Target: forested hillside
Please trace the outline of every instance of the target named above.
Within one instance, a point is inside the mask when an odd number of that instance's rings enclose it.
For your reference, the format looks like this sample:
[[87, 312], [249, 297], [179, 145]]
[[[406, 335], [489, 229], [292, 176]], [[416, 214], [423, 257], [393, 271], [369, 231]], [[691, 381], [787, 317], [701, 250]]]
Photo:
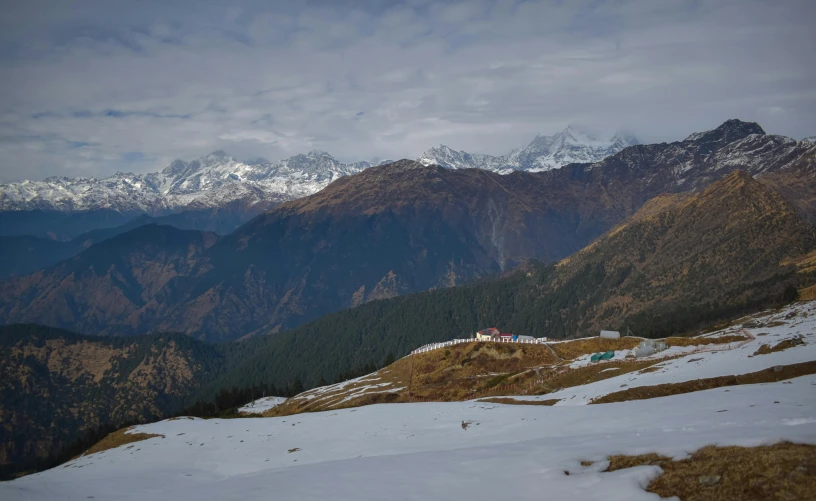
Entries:
[[90, 337], [36, 325], [0, 326], [0, 475], [29, 470], [37, 467], [85, 434], [101, 427], [116, 427], [128, 422], [144, 422], [163, 417], [191, 403], [192, 396], [202, 384], [217, 377], [223, 367], [224, 357], [217, 347], [196, 341], [188, 336], [164, 334], [125, 338]]
[[699, 194], [656, 198], [628, 220], [579, 253], [555, 265], [539, 265], [504, 278], [373, 302], [353, 309], [332, 314], [288, 332], [257, 338], [232, 347], [230, 356], [238, 362], [215, 385], [244, 386], [265, 382], [281, 383], [299, 377], [309, 386], [332, 378], [341, 371], [368, 363], [379, 363], [390, 353], [401, 356], [424, 343], [471, 336], [479, 328], [494, 326], [519, 334], [557, 338], [592, 335], [602, 328], [629, 330], [637, 336], [660, 337], [697, 328], [747, 312], [791, 301], [797, 297], [797, 289], [816, 281], [812, 272], [803, 274], [785, 260], [806, 254], [816, 247], [816, 233], [780, 196], [744, 173], [736, 172]]

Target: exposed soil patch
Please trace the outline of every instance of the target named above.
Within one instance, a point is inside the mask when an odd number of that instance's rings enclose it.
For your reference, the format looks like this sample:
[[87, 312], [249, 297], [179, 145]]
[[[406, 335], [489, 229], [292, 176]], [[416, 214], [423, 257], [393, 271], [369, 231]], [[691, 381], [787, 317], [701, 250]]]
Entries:
[[507, 397], [496, 397], [494, 398], [488, 398], [477, 400], [480, 402], [486, 402], [502, 404], [519, 405], [550, 406], [554, 405], [561, 400], [560, 399], [534, 400], [519, 400]]
[[164, 438], [164, 435], [143, 433], [128, 433], [126, 432], [132, 428], [128, 427], [111, 433], [91, 447], [85, 454], [91, 454], [100, 452], [118, 447], [124, 445], [149, 439], [155, 437], [160, 437]]
[[647, 490], [665, 498], [676, 496], [684, 501], [721, 500], [734, 500], [747, 501], [816, 499], [816, 446], [786, 443], [750, 448], [738, 447], [705, 447], [686, 459], [677, 461], [655, 454], [648, 454], [637, 456], [611, 456], [608, 472], [643, 465], [658, 465], [665, 471], [648, 486]]
[[636, 387], [608, 394], [592, 400], [590, 404], [608, 403], [647, 399], [674, 395], [722, 387], [749, 384], [776, 382], [807, 375], [816, 374], [816, 361], [775, 367], [752, 373], [735, 376], [725, 376], [675, 383]]
[[677, 346], [681, 347], [692, 346], [699, 346], [715, 344], [726, 344], [734, 342], [740, 342], [749, 339], [748, 337], [741, 335], [725, 335], [727, 336], [707, 337], [673, 337], [665, 338], [664, 340], [669, 347]]
[[756, 355], [760, 355], [769, 354], [774, 352], [778, 352], [804, 344], [801, 338], [792, 338], [780, 342], [771, 347], [770, 345], [764, 344], [753, 354]]

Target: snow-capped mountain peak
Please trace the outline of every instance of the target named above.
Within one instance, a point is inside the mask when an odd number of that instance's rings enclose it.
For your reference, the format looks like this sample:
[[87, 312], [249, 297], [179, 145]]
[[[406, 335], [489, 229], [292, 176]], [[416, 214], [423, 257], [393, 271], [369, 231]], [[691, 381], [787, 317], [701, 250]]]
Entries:
[[479, 154], [471, 154], [464, 151], [458, 151], [444, 145], [429, 149], [417, 160], [424, 165], [436, 164], [447, 168], [480, 168], [504, 174], [517, 170], [534, 171], [550, 170], [571, 163], [589, 163], [598, 161], [628, 146], [639, 144], [639, 140], [632, 133], [620, 131], [608, 140], [601, 139], [588, 128], [580, 125], [570, 124], [563, 130], [553, 135], [538, 134], [527, 146], [514, 150], [504, 156], [495, 156]]
[[112, 209], [124, 212], [141, 212], [157, 214], [189, 208], [208, 208], [239, 200], [249, 205], [275, 203], [302, 197], [318, 191], [339, 177], [357, 172], [371, 165], [367, 161], [348, 165], [339, 162], [326, 152], [318, 150], [273, 162], [262, 159], [250, 162], [241, 162], [220, 150], [191, 161], [176, 160], [161, 171], [147, 174], [118, 173], [105, 178], [76, 178], [54, 177], [41, 181], [25, 181], [0, 186], [0, 210], [29, 210], [38, 209], [72, 211], [100, 209]]

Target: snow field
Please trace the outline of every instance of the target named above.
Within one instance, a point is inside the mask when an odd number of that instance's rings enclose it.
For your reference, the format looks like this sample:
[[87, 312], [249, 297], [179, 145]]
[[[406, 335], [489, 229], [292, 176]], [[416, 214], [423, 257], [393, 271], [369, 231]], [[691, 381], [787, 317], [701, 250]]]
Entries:
[[[582, 468], [581, 460], [602, 461], [609, 455], [657, 452], [679, 458], [705, 445], [761, 445], [786, 440], [816, 444], [816, 375], [785, 382], [718, 389], [664, 398], [601, 405], [554, 407], [505, 405], [472, 402], [391, 404], [275, 418], [219, 420], [171, 420], [137, 427], [132, 431], [165, 435], [81, 458], [49, 471], [0, 484], [0, 499], [70, 499], [139, 499], [171, 500], [337, 499], [517, 499], [624, 500], [655, 499], [642, 489], [661, 469], [647, 466], [601, 474], [602, 463]], [[466, 431], [460, 424], [469, 421]]]

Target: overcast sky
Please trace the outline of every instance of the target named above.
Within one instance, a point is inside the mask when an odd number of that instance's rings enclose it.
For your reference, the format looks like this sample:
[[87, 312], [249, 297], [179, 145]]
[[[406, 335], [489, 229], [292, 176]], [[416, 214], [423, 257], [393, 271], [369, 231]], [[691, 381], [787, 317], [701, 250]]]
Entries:
[[471, 152], [501, 154], [530, 141], [538, 133], [554, 133], [573, 122], [610, 132], [621, 126], [634, 131], [645, 142], [678, 140], [695, 131], [709, 129], [732, 117], [759, 122], [767, 132], [800, 138], [816, 134], [816, 2], [811, 0], [613, 1], [558, 1], [470, 0], [459, 3], [416, 0], [249, 2], [118, 0], [5, 0], [0, 27], [0, 182], [43, 178], [50, 175], [83, 176], [159, 170], [175, 158], [193, 159], [219, 148], [241, 159], [261, 156], [273, 160], [314, 149], [326, 150], [341, 160], [413, 157], [440, 143]]

